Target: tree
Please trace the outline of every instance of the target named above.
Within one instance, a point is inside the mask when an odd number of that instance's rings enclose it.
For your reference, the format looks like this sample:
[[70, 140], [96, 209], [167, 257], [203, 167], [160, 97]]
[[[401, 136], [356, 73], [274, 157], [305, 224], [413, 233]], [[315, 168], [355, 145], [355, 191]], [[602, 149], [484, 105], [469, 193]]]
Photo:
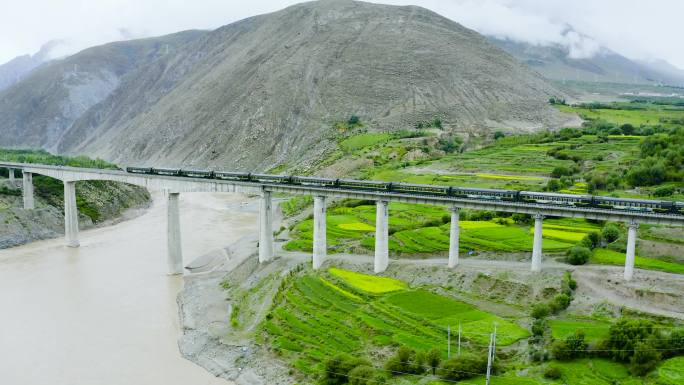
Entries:
[[427, 364], [432, 370], [432, 374], [434, 375], [436, 374], [436, 370], [439, 366], [441, 361], [441, 357], [442, 357], [441, 353], [438, 349], [434, 348], [427, 352]]
[[559, 179], [550, 179], [547, 184], [547, 191], [554, 191], [552, 192], [558, 191], [561, 189], [561, 185], [558, 180]]
[[643, 376], [647, 374], [656, 367], [661, 358], [659, 353], [650, 343], [644, 342], [638, 342], [635, 347], [633, 355], [630, 360], [630, 369], [633, 374], [639, 376]]
[[610, 354], [614, 360], [628, 362], [634, 353], [637, 343], [647, 340], [654, 332], [653, 321], [621, 318], [609, 328], [609, 334], [607, 339], [604, 343], [605, 348], [610, 350]]
[[675, 190], [673, 186], [662, 186], [664, 187], [660, 187], [655, 190], [654, 195], [656, 197], [664, 197], [671, 196], [674, 194]]
[[592, 250], [600, 246], [602, 240], [601, 237], [600, 233], [599, 233], [595, 231], [591, 231], [584, 237], [580, 243], [580, 246], [583, 246]]
[[592, 254], [592, 252], [588, 247], [578, 245], [573, 247], [568, 251], [565, 259], [567, 263], [574, 265], [582, 265], [588, 262]]
[[621, 125], [620, 129], [623, 135], [632, 135], [634, 134], [636, 130], [634, 126], [628, 123], [624, 123], [626, 124]]
[[358, 116], [354, 115], [352, 115], [348, 120], [347, 122], [349, 126], [356, 126], [360, 124], [360, 119]]
[[485, 373], [487, 366], [487, 359], [482, 355], [477, 356], [468, 354], [463, 354], [444, 362], [438, 373], [442, 379], [449, 381], [458, 381]]
[[564, 293], [560, 293], [554, 297], [550, 304], [550, 310], [554, 313], [565, 309], [569, 306], [572, 299], [570, 296]]
[[552, 345], [551, 350], [553, 357], [557, 360], [561, 361], [568, 360], [572, 359], [572, 355], [567, 346], [566, 342], [561, 340], [555, 341]]
[[567, 337], [565, 342], [568, 348], [571, 352], [574, 358], [582, 357], [585, 353], [588, 345], [585, 341], [585, 334], [583, 330], [576, 330], [575, 333]]
[[603, 238], [606, 242], [611, 243], [615, 242], [619, 237], [620, 236], [620, 232], [617, 226], [613, 224], [607, 224], [602, 230], [601, 234]]
[[506, 136], [505, 135], [502, 131], [496, 131], [494, 134], [494, 140], [497, 140]]
[[395, 355], [390, 358], [385, 365], [385, 369], [393, 374], [397, 374], [410, 373], [412, 369], [412, 364], [414, 360], [415, 355], [415, 351], [405, 346], [400, 346]]
[[536, 336], [540, 337], [544, 335], [546, 328], [546, 321], [543, 319], [535, 319], [532, 324], [531, 329], [533, 335]]
[[343, 385], [348, 383], [350, 372], [355, 368], [361, 366], [372, 366], [367, 360], [349, 356], [345, 354], [340, 354], [326, 361], [324, 367], [323, 377], [320, 384], [327, 385]]

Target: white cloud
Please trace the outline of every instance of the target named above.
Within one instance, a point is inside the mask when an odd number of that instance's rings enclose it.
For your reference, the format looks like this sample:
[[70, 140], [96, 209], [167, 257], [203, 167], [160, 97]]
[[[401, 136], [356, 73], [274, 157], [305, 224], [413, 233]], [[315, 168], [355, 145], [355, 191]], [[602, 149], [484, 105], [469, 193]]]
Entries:
[[[684, 1], [676, 0], [572, 0], [381, 0], [374, 2], [419, 5], [433, 10], [479, 32], [540, 45], [560, 44], [568, 48], [570, 57], [588, 57], [597, 53], [601, 45], [633, 58], [662, 58], [684, 68], [684, 50], [680, 49], [679, 37], [684, 35], [684, 24], [680, 20], [684, 12]], [[297, 2], [293, 0], [251, 0], [247, 2], [235, 0], [59, 0], [0, 0], [0, 63], [22, 54], [36, 52], [43, 43], [56, 39], [65, 39], [70, 43], [55, 53], [63, 54], [109, 41], [170, 33], [186, 29], [212, 29], [253, 15], [277, 10]], [[575, 33], [567, 27], [573, 26]]]

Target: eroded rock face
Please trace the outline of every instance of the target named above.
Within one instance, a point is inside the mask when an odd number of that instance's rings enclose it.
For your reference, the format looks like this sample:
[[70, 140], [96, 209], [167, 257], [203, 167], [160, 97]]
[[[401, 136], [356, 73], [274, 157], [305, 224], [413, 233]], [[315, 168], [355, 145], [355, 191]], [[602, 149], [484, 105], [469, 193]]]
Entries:
[[562, 94], [540, 76], [473, 31], [420, 7], [400, 7], [341, 0], [303, 3], [275, 13], [254, 17], [217, 29], [126, 75], [115, 91], [80, 117], [57, 143], [57, 151], [96, 155], [118, 161], [173, 165], [219, 166], [234, 169], [266, 169], [278, 163], [298, 164], [319, 158], [333, 146], [333, 124], [357, 114], [367, 127], [390, 130], [412, 128], [416, 122], [440, 118], [446, 128], [466, 133], [483, 133], [489, 130], [528, 131], [564, 125], [569, 118], [546, 104], [548, 97]]

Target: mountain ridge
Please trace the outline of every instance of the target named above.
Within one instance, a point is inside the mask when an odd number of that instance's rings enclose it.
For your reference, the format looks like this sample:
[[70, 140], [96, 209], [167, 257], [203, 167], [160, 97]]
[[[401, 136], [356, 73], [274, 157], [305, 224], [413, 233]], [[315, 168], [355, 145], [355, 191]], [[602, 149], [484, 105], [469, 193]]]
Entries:
[[[319, 158], [332, 147], [335, 140], [334, 124], [357, 114], [369, 130], [389, 130], [410, 129], [419, 121], [440, 117], [447, 129], [466, 135], [483, 135], [492, 130], [525, 131], [562, 126], [573, 119], [547, 105], [548, 97], [563, 94], [546, 80], [491, 44], [481, 35], [433, 12], [416, 6], [397, 7], [344, 0], [301, 3], [273, 13], [248, 18], [207, 33], [179, 47], [170, 54], [145, 62], [120, 78], [120, 84], [80, 114], [56, 141], [46, 144], [61, 153], [93, 155], [120, 162], [176, 165], [219, 166], [240, 169], [267, 169], [280, 164], [296, 164]], [[0, 130], [7, 129], [0, 121]]]

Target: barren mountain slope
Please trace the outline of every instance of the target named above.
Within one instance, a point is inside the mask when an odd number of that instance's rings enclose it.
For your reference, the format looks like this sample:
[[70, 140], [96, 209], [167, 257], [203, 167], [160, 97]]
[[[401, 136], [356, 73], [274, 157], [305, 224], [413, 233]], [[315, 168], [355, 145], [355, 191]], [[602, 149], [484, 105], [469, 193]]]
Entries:
[[449, 126], [461, 131], [478, 132], [489, 129], [528, 130], [561, 125], [569, 119], [546, 104], [549, 96], [561, 94], [544, 79], [473, 31], [427, 10], [417, 7], [399, 7], [340, 0], [299, 4], [275, 13], [254, 17], [220, 28], [185, 46], [174, 55], [167, 55], [127, 75], [116, 91], [77, 120], [59, 143], [58, 151], [96, 155], [126, 163], [214, 166], [235, 169], [265, 169], [280, 163], [295, 163], [320, 156], [333, 132], [332, 125], [355, 113], [371, 128], [399, 129], [412, 127], [416, 121], [440, 117]]
[[79, 53], [61, 60], [54, 60], [34, 70], [25, 78], [0, 93], [0, 146], [39, 147], [50, 149], [58, 142], [64, 131], [70, 127], [75, 120], [91, 107], [104, 99], [119, 86], [122, 77], [139, 66], [171, 52], [177, 47], [201, 35], [202, 31], [187, 31], [163, 37], [112, 43], [87, 49]]

